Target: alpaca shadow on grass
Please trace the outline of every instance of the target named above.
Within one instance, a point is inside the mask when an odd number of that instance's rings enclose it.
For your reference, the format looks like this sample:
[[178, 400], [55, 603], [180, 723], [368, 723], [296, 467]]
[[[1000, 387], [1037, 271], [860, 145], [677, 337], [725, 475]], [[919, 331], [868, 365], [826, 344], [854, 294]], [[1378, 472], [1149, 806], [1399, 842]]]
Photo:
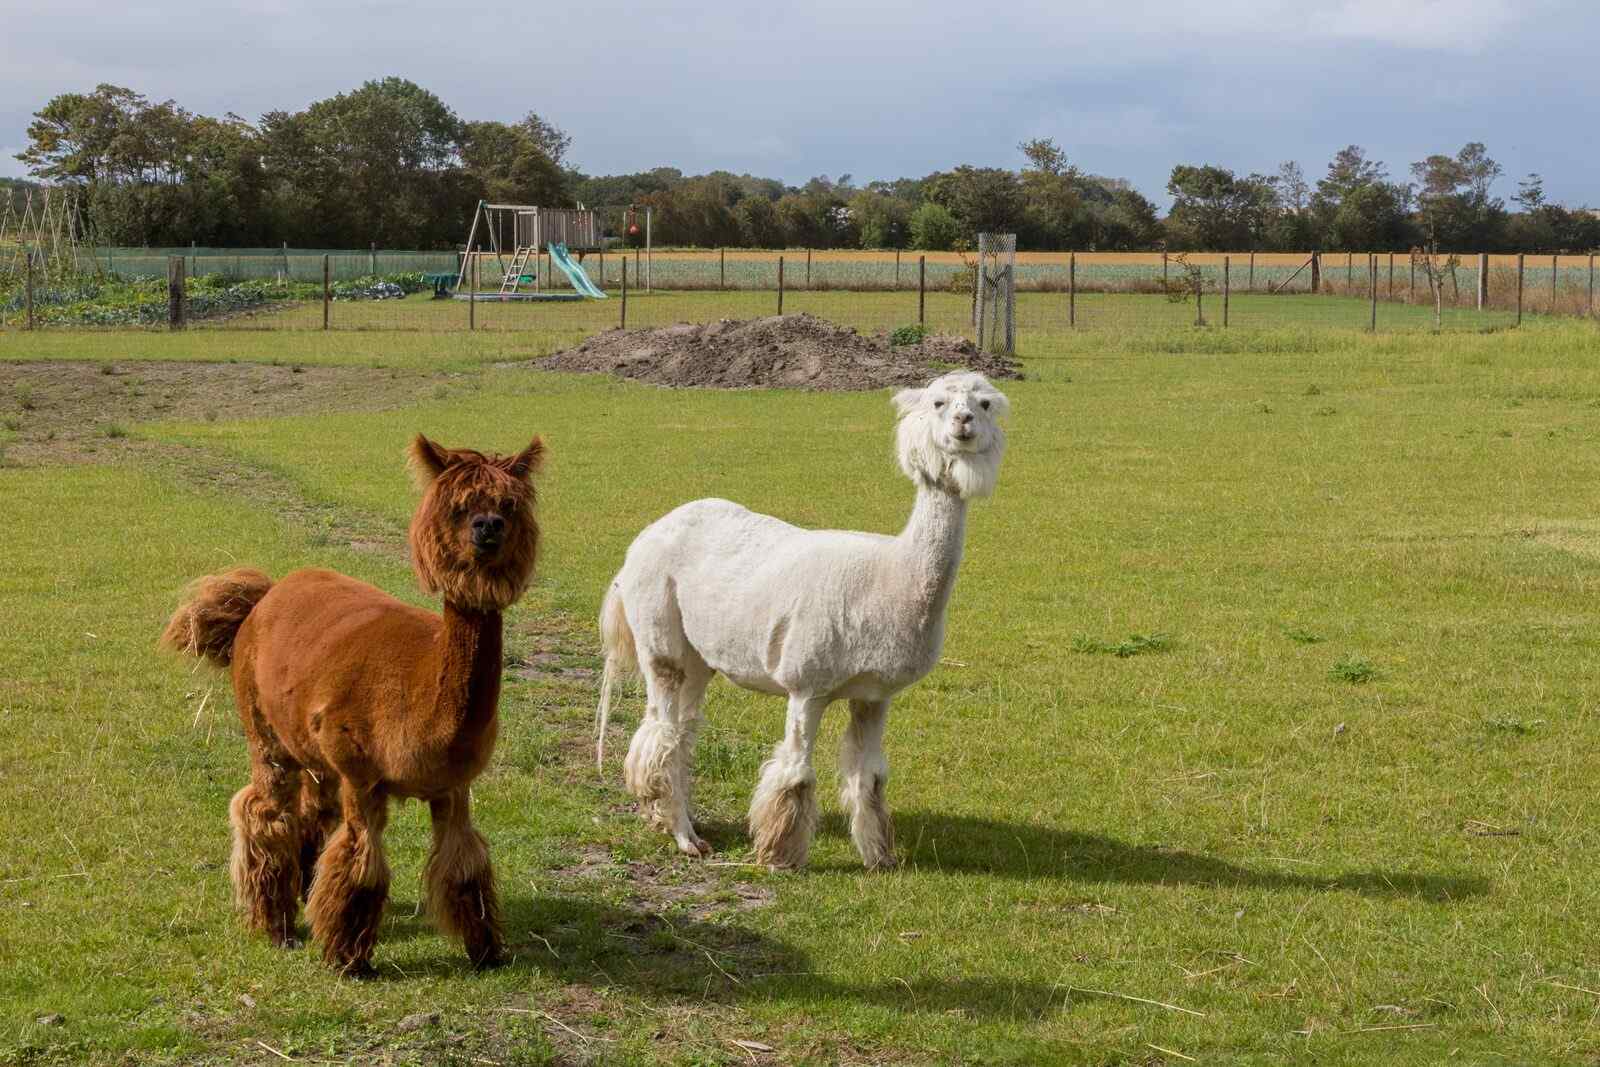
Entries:
[[[703, 920], [639, 908], [613, 906], [566, 892], [546, 892], [503, 900], [509, 971], [548, 975], [568, 984], [620, 987], [644, 996], [733, 1004], [748, 1000], [818, 1003], [839, 999], [912, 1013], [959, 1013], [976, 1018], [1033, 1019], [1065, 999], [1061, 987], [1024, 980], [985, 976], [938, 978], [908, 974], [905, 979], [873, 984], [842, 981], [820, 975], [806, 952], [793, 944], [724, 919]], [[457, 945], [423, 961], [407, 960], [403, 968], [386, 964], [384, 946], [408, 941], [432, 931], [425, 916], [413, 916], [414, 901], [396, 901], [379, 942], [375, 962], [380, 982], [465, 974], [471, 968]]]
[[[1106, 836], [1024, 823], [923, 811], [900, 811], [895, 816], [901, 862], [904, 870], [972, 873], [1019, 878], [1050, 878], [1096, 883], [1237, 887], [1274, 890], [1330, 890], [1391, 897], [1409, 896], [1445, 902], [1488, 893], [1490, 882], [1477, 874], [1375, 870], [1361, 870], [1327, 874], [1252, 868], [1166, 844], [1133, 844]], [[840, 815], [824, 816], [819, 832], [848, 835], [848, 829]]]

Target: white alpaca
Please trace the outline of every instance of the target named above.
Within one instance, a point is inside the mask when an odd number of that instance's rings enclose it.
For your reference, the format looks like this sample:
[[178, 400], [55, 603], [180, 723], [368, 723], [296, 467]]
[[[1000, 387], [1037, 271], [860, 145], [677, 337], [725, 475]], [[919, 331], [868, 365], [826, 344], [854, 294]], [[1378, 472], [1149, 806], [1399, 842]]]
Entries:
[[805, 862], [817, 816], [812, 750], [823, 711], [833, 700], [849, 699], [851, 714], [840, 757], [841, 802], [850, 814], [852, 837], [868, 869], [894, 866], [893, 825], [883, 796], [888, 772], [882, 744], [890, 697], [928, 674], [940, 657], [948, 603], [962, 553], [967, 500], [993, 492], [1006, 441], [998, 422], [1008, 411], [1007, 399], [978, 373], [958, 372], [896, 395], [898, 463], [918, 489], [912, 516], [900, 535], [801, 529], [724, 500], [706, 499], [683, 505], [645, 529], [634, 541], [604, 600], [600, 621], [606, 661], [598, 713], [601, 760], [613, 682], [623, 670], [642, 669], [648, 704], [625, 761], [625, 784], [642, 802], [642, 815], [670, 834], [685, 854], [706, 856], [712, 849], [696, 832], [689, 813], [692, 755], [706, 686], [717, 671], [746, 689], [788, 696], [786, 734], [764, 766], [748, 812], [757, 857], [773, 866], [798, 867]]

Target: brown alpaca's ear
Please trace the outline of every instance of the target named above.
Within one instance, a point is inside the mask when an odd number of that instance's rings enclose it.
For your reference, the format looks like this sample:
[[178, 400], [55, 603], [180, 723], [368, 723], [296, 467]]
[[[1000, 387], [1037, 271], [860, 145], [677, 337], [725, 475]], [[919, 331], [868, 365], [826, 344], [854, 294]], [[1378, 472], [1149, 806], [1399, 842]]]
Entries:
[[540, 436], [535, 436], [527, 448], [510, 460], [506, 470], [515, 477], [526, 480], [542, 466], [545, 446]]
[[419, 488], [425, 489], [449, 465], [449, 452], [419, 433], [408, 448], [408, 462]]

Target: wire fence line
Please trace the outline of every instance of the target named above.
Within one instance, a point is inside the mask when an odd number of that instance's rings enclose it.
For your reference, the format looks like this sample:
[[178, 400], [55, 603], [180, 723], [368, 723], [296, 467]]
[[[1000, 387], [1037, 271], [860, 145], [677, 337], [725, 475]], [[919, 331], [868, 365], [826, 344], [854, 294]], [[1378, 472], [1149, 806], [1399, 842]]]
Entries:
[[[206, 268], [222, 258], [189, 249], [165, 257], [163, 275], [124, 283], [109, 275], [72, 285], [26, 283], [0, 301], [0, 328], [183, 328], [273, 330], [481, 330], [547, 334], [553, 343], [607, 329], [804, 311], [862, 330], [889, 332], [908, 325], [975, 337], [974, 271], [962, 256], [848, 255], [835, 259], [804, 253], [658, 253], [653, 273], [631, 250], [589, 255], [580, 266], [608, 299], [579, 300], [567, 276], [544, 259], [529, 268], [537, 281], [508, 280], [494, 255], [474, 256], [464, 286], [454, 286], [461, 263], [455, 253], [324, 252], [299, 256], [278, 249], [253, 258], [278, 261], [277, 276], [241, 280]], [[1293, 256], [1017, 253], [1016, 328], [1024, 351], [1034, 336], [1067, 330], [1292, 327], [1386, 330], [1479, 330], [1505, 328], [1533, 315], [1596, 316], [1594, 261], [1591, 257], [1474, 257], [1436, 273], [1437, 287], [1410, 257], [1386, 254]], [[654, 288], [641, 292], [637, 279], [654, 274]], [[428, 271], [388, 271], [401, 265], [433, 267]], [[887, 278], [890, 284], [860, 284], [860, 278]], [[253, 261], [241, 251], [231, 257], [242, 265]]]

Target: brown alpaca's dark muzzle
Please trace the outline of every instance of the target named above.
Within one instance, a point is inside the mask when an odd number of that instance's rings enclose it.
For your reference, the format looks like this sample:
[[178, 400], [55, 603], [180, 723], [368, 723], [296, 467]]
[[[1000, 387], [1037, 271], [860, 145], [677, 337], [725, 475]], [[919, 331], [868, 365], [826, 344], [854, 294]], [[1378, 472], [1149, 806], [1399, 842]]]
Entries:
[[481, 554], [486, 554], [499, 548], [503, 542], [506, 524], [504, 518], [496, 514], [481, 514], [473, 517], [471, 521], [471, 531], [473, 546]]

